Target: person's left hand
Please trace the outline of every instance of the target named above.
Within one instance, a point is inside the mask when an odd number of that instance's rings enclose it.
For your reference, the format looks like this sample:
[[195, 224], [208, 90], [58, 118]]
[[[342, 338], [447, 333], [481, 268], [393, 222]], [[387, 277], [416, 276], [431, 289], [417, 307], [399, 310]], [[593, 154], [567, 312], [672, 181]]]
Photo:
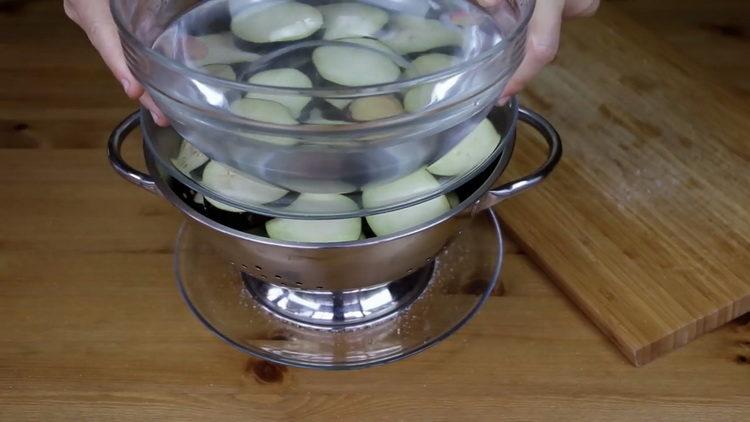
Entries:
[[110, 10], [110, 4], [108, 0], [64, 0], [64, 7], [66, 14], [85, 31], [90, 41], [97, 50], [110, 70], [120, 83], [128, 96], [133, 99], [138, 99], [143, 106], [150, 110], [155, 122], [161, 126], [167, 126], [169, 122], [140, 83], [134, 78], [127, 65], [116, 26]]

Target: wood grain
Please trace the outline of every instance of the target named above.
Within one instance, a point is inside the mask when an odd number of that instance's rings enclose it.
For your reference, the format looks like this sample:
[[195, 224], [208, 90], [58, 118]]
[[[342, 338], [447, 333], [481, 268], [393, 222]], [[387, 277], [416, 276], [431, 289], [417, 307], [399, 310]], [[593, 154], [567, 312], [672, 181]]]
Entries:
[[[170, 246], [181, 217], [160, 199], [136, 189], [114, 176], [104, 162], [100, 150], [40, 150], [3, 150], [0, 159], [0, 194], [15, 206], [1, 208], [0, 245], [0, 333], [0, 414], [4, 420], [306, 420], [354, 419], [363, 420], [592, 420], [633, 421], [657, 416], [662, 420], [742, 421], [750, 410], [750, 347], [750, 325], [743, 319], [695, 342], [692, 346], [641, 369], [633, 368], [530, 259], [520, 252], [506, 255], [504, 278], [506, 295], [493, 297], [475, 320], [443, 344], [409, 360], [384, 367], [345, 373], [329, 373], [280, 367], [243, 356], [211, 335], [190, 313], [180, 299], [173, 281]], [[82, 188], [75, 177], [82, 169], [100, 175], [87, 181], [88, 194], [67, 198], [68, 193]], [[20, 188], [49, 183], [53, 177], [59, 182], [45, 188], [50, 204]], [[24, 163], [20, 173], [30, 180], [14, 188], [10, 182], [20, 170], [4, 165], [11, 162]], [[102, 221], [102, 204], [115, 216], [109, 224]], [[22, 231], [32, 238], [23, 242]]]
[[607, 0], [657, 37], [666, 41], [692, 61], [713, 74], [712, 78], [731, 89], [746, 101], [750, 101], [750, 80], [747, 76], [750, 72], [750, 22], [748, 18], [748, 4], [746, 0], [661, 0], [657, 2], [650, 0]]
[[[750, 410], [750, 319], [742, 318], [643, 368], [633, 368], [579, 310], [563, 296], [540, 267], [515, 245], [508, 248], [503, 275], [506, 295], [492, 297], [477, 318], [455, 336], [423, 354], [389, 366], [347, 373], [329, 373], [285, 368], [248, 358], [219, 341], [203, 328], [180, 300], [172, 275], [172, 246], [181, 217], [162, 201], [118, 179], [106, 163], [102, 146], [111, 128], [132, 108], [77, 30], [64, 19], [59, 0], [0, 2], [0, 25], [10, 34], [0, 46], [0, 57], [15, 57], [0, 64], [0, 195], [5, 199], [0, 215], [0, 419], [12, 421], [277, 420], [508, 420], [614, 420], [745, 421]], [[519, 149], [517, 171], [530, 164], [537, 150]], [[585, 128], [566, 128], [568, 142], [590, 132]], [[140, 153], [135, 142], [128, 145], [127, 157], [134, 162]], [[78, 80], [68, 86], [48, 79], [50, 73], [60, 80]], [[507, 207], [535, 199], [523, 197], [503, 205]], [[545, 100], [529, 98], [540, 109]], [[609, 31], [590, 21], [598, 31]], [[572, 81], [581, 76], [565, 74]], [[543, 79], [540, 88], [551, 84]]]
[[[527, 102], [540, 110], [556, 124], [566, 140], [566, 157], [555, 176], [542, 188], [500, 207], [505, 221], [531, 255], [637, 366], [685, 344], [750, 310], [750, 158], [747, 135], [750, 130], [750, 114], [743, 101], [729, 91], [694, 77], [702, 72], [693, 62], [661, 42], [607, 5], [594, 21], [569, 25], [564, 38], [565, 48], [558, 60], [527, 92]], [[529, 148], [518, 153], [516, 165], [531, 167], [541, 152]]]

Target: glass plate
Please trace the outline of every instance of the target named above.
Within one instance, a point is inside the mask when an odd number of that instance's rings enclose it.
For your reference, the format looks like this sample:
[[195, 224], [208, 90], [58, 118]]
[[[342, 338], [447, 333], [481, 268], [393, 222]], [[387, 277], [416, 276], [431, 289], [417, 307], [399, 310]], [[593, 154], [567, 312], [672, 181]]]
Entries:
[[423, 351], [450, 336], [470, 320], [496, 288], [501, 270], [503, 250], [502, 236], [496, 215], [489, 211], [478, 216], [436, 257], [433, 275], [422, 293], [388, 318], [381, 318], [371, 324], [343, 329], [295, 323], [259, 304], [247, 289], [241, 272], [212, 250], [190, 223], [184, 224], [179, 233], [176, 245], [175, 266], [178, 286], [184, 299], [197, 318], [215, 334], [236, 348], [255, 357], [288, 366], [337, 370], [362, 368], [396, 361]]

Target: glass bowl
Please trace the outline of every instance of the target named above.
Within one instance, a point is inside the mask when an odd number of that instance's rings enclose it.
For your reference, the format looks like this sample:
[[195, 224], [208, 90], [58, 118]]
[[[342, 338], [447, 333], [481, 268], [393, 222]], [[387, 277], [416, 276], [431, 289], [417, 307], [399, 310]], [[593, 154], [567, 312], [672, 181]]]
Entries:
[[[523, 58], [527, 26], [535, 4], [535, 0], [504, 0], [488, 11], [464, 0], [410, 1], [383, 0], [346, 2], [314, 0], [295, 2], [284, 0], [191, 0], [118, 0], [111, 3], [129, 66], [138, 80], [142, 82], [178, 133], [205, 155], [262, 181], [294, 191], [312, 193], [344, 193], [353, 188], [396, 180], [430, 164], [456, 146], [484, 119]], [[386, 17], [382, 25], [371, 20], [353, 26], [340, 23], [352, 17], [337, 7], [370, 7]], [[300, 25], [310, 31], [321, 28], [300, 39]], [[270, 13], [272, 26], [260, 18]], [[253, 28], [265, 28], [259, 39]], [[289, 13], [269, 12], [284, 7]], [[249, 19], [254, 25], [241, 27]]]
[[[295, 183], [277, 183], [272, 185], [271, 193], [278, 190], [277, 199], [271, 202], [261, 203], [253, 197], [245, 199], [241, 193], [222, 190], [203, 179], [207, 170], [206, 156], [195, 162], [186, 164], [180, 155], [184, 150], [186, 141], [172, 128], [160, 128], [154, 123], [149, 112], [141, 111], [141, 126], [145, 149], [157, 164], [160, 170], [210, 200], [213, 204], [220, 203], [231, 208], [272, 217], [282, 217], [319, 219], [350, 218], [389, 212], [418, 204], [456, 190], [492, 165], [515, 138], [519, 112], [518, 100], [514, 98], [507, 105], [494, 107], [486, 118], [497, 133], [501, 135], [501, 139], [485, 159], [453, 176], [427, 175], [434, 178], [434, 184], [417, 187], [405, 188], [399, 195], [393, 195], [386, 200], [375, 203], [365, 200], [363, 192], [369, 187], [356, 177], [343, 177], [326, 181], [327, 185], [356, 203], [358, 207], [350, 209], [313, 208], [293, 206], [301, 195], [308, 193], [318, 193], [305, 188], [311, 188], [321, 181], [310, 176], [295, 178]], [[293, 168], [300, 172], [308, 165], [314, 167], [330, 164], [330, 151], [320, 151], [302, 164]], [[262, 180], [277, 179], [270, 165], [263, 170]], [[382, 148], [380, 154], [398, 154], [398, 145], [391, 148]], [[213, 160], [228, 169], [237, 169], [234, 162], [229, 163]], [[420, 170], [413, 174], [425, 175], [425, 170]], [[439, 158], [428, 161], [429, 165]], [[251, 189], [255, 184], [246, 187]]]

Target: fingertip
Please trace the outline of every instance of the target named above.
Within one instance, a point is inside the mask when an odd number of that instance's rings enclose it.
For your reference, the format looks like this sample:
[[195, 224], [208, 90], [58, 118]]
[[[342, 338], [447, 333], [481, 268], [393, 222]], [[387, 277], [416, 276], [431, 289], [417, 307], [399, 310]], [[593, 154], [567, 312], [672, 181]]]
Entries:
[[152, 118], [157, 125], [161, 127], [166, 127], [168, 124], [167, 120], [157, 111], [155, 110], [149, 110], [152, 117]]
[[166, 117], [161, 111], [153, 100], [148, 94], [144, 94], [144, 95], [140, 97], [140, 101], [143, 106], [150, 111], [151, 116], [156, 124], [161, 127], [168, 127], [170, 124], [169, 120]]
[[124, 91], [129, 98], [137, 100], [144, 94], [143, 88], [138, 82], [131, 78], [126, 76], [120, 78], [120, 82]]
[[525, 77], [523, 74], [517, 74], [506, 86], [501, 96], [503, 98], [508, 98], [513, 96], [519, 93], [523, 88]]

